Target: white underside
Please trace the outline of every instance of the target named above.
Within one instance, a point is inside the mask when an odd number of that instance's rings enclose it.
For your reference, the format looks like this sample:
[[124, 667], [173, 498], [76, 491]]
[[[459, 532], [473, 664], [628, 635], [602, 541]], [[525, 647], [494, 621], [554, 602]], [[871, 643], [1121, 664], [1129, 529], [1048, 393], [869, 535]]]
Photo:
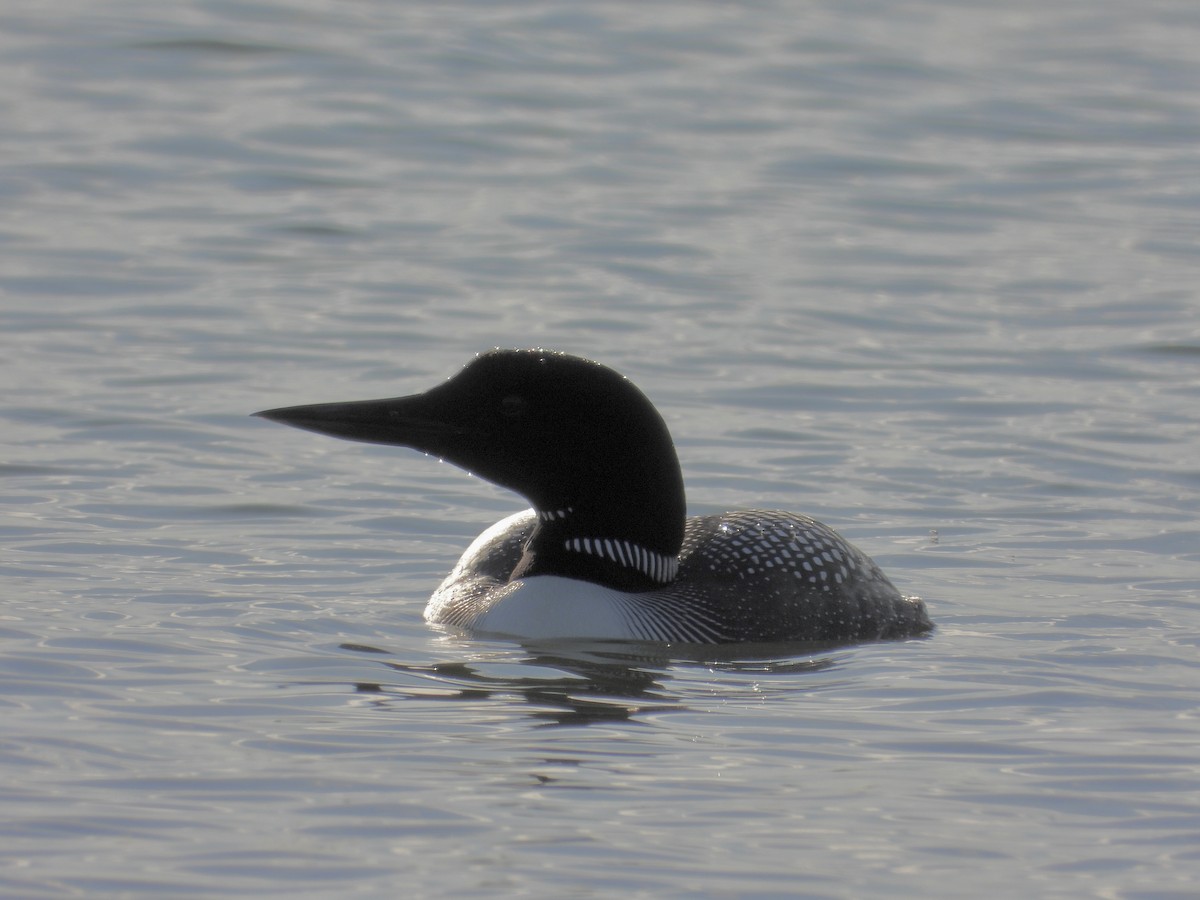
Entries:
[[591, 583], [557, 576], [543, 575], [518, 580], [495, 589], [495, 601], [470, 626], [474, 633], [533, 639], [551, 639], [568, 638], [628, 640], [641, 638], [629, 613], [628, 594]]

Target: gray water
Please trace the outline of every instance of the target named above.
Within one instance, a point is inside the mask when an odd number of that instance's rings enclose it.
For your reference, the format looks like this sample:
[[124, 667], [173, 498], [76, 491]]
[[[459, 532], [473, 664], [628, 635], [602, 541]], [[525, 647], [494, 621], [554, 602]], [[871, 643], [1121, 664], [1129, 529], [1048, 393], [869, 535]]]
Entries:
[[[17, 3], [0, 10], [0, 416], [4, 435], [0, 628], [0, 895], [7, 897], [1193, 897], [1200, 872], [1200, 296], [1200, 7], [1189, 0], [1027, 2], [391, 3], [302, 0]], [[439, 634], [420, 619], [426, 597], [478, 530], [522, 505], [518, 498], [408, 450], [341, 443], [247, 417], [258, 408], [422, 391], [495, 345], [556, 347], [598, 359], [630, 375], [660, 406], [677, 438], [693, 513], [768, 505], [814, 514], [870, 552], [904, 591], [924, 595], [939, 629], [927, 640], [826, 649], [791, 646], [690, 656], [669, 648], [529, 647]]]

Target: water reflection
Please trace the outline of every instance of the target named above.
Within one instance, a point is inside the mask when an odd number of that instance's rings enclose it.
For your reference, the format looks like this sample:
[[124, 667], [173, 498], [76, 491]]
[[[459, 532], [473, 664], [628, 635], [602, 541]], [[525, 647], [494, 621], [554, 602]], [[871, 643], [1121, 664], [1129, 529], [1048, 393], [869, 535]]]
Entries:
[[[810, 674], [834, 668], [843, 657], [844, 644], [765, 644], [724, 647], [707, 645], [671, 645], [648, 642], [555, 642], [551, 644], [527, 644], [474, 652], [468, 659], [417, 665], [388, 660], [381, 663], [389, 670], [422, 680], [419, 686], [380, 682], [356, 682], [355, 691], [395, 698], [476, 701], [495, 698], [522, 700], [533, 708], [531, 715], [549, 725], [577, 725], [628, 720], [638, 715], [686, 708], [685, 696], [670, 684], [681, 674], [700, 669], [717, 672], [769, 675]], [[358, 653], [387, 654], [387, 650], [360, 644], [341, 644], [342, 649]]]

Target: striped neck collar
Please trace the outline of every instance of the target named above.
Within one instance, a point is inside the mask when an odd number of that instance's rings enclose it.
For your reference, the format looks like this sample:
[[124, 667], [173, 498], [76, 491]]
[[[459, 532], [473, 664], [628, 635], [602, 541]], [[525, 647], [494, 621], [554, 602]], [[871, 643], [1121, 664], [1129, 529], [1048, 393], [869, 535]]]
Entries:
[[[585, 554], [610, 561], [624, 568], [637, 571], [659, 585], [673, 582], [677, 576], [679, 563], [677, 558], [647, 548], [630, 540], [611, 538], [577, 537], [566, 537], [560, 545], [566, 551]], [[555, 510], [536, 510], [538, 522], [547, 525], [567, 522], [574, 510], [573, 506]]]
[[673, 581], [678, 574], [678, 559], [655, 552], [628, 541], [619, 539], [575, 537], [567, 540], [564, 545], [566, 549], [608, 559], [625, 567], [636, 569], [654, 581], [663, 584]]

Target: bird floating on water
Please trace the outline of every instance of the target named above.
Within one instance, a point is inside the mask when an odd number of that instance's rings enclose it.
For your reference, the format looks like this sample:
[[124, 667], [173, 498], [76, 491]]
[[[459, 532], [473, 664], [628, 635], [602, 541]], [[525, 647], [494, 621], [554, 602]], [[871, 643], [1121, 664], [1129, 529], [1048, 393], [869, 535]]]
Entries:
[[525, 497], [533, 506], [489, 527], [474, 541], [432, 596], [424, 612], [427, 621], [477, 635], [538, 639], [642, 640], [678, 643], [710, 643], [803, 641], [842, 642], [919, 636], [934, 627], [920, 598], [902, 596], [873, 561], [830, 528], [806, 516], [774, 510], [745, 509], [688, 518], [680, 464], [668, 429], [652, 402], [626, 378], [599, 363], [552, 350], [494, 350], [480, 354], [454, 377], [424, 393], [399, 398], [293, 406], [254, 414], [287, 425], [349, 440], [409, 447], [450, 462]]

